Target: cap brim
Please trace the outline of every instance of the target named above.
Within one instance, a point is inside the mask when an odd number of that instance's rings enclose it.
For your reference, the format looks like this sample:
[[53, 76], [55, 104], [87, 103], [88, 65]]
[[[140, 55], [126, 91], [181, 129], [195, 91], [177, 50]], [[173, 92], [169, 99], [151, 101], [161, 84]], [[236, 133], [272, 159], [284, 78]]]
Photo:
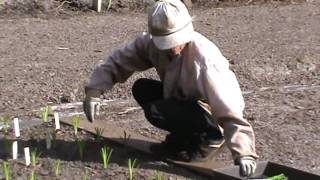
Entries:
[[189, 24], [189, 25], [182, 29], [176, 32], [169, 35], [163, 36], [156, 36], [152, 35], [152, 39], [156, 47], [161, 50], [165, 50], [170, 49], [179, 45], [181, 45], [190, 42], [192, 39], [192, 34], [194, 33], [194, 29], [192, 23]]

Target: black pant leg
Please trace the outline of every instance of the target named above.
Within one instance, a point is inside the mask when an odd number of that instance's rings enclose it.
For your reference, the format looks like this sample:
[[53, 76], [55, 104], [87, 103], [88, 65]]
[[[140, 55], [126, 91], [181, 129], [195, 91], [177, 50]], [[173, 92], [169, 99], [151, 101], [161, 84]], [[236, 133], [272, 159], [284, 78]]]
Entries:
[[222, 137], [220, 130], [216, 128], [211, 119], [212, 117], [200, 107], [196, 101], [184, 101], [172, 99], [167, 99], [165, 100], [159, 100], [148, 104], [144, 107], [145, 115], [149, 122], [155, 126], [168, 131], [175, 134], [186, 136], [204, 133], [214, 137]]
[[135, 99], [138, 103], [139, 105], [143, 107], [144, 105], [149, 103], [163, 98], [163, 87], [161, 82], [156, 80], [141, 78], [142, 79], [138, 79], [134, 84], [132, 88], [132, 93]]
[[211, 119], [212, 117], [200, 107], [196, 101], [186, 100], [167, 99], [163, 99], [163, 86], [160, 81], [143, 78], [137, 80], [134, 84], [132, 88], [132, 93], [139, 105], [141, 105], [144, 110], [145, 116], [148, 121], [153, 125], [157, 127], [178, 135], [185, 136], [196, 134], [206, 133], [212, 137], [221, 137], [222, 135], [219, 129], [216, 128]]

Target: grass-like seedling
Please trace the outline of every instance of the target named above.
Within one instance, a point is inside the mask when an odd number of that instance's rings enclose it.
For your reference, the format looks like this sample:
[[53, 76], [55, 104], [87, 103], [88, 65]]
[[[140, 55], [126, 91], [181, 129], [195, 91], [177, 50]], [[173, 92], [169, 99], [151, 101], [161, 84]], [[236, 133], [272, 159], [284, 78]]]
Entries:
[[34, 149], [31, 153], [31, 163], [33, 167], [35, 167], [38, 161], [38, 159], [41, 154], [42, 153], [39, 153], [37, 149]]
[[36, 169], [32, 170], [30, 180], [36, 180], [37, 179], [35, 170]]
[[3, 141], [4, 146], [5, 150], [6, 153], [10, 153], [12, 144], [11, 143], [7, 138], [8, 137], [4, 136]]
[[164, 178], [163, 174], [158, 171], [156, 171], [156, 175], [155, 179], [158, 180], [164, 180]]
[[60, 160], [56, 160], [55, 163], [54, 167], [55, 171], [55, 176], [58, 177], [61, 173], [61, 161]]
[[43, 123], [44, 121], [45, 123], [48, 122], [49, 110], [50, 109], [49, 106], [46, 106], [43, 111], [42, 114]]
[[133, 180], [134, 178], [134, 169], [136, 165], [136, 160], [135, 158], [132, 162], [131, 158], [128, 159], [128, 164], [129, 176], [129, 180]]
[[86, 167], [85, 172], [85, 174], [83, 178], [83, 180], [88, 180], [88, 175], [89, 177], [88, 173], [88, 169]]
[[81, 159], [83, 159], [84, 151], [86, 146], [85, 141], [81, 140], [77, 140], [78, 147], [79, 153], [80, 160]]
[[73, 116], [72, 119], [72, 123], [74, 131], [75, 136], [77, 136], [80, 123], [80, 118], [77, 116]]
[[8, 135], [10, 125], [11, 117], [7, 115], [7, 116], [2, 117], [0, 118], [0, 122], [4, 123], [3, 124], [4, 135]]
[[95, 130], [96, 134], [95, 139], [96, 142], [101, 142], [103, 138], [102, 137], [104, 130], [104, 128], [100, 128], [96, 127]]
[[112, 150], [109, 146], [108, 148], [106, 145], [101, 149], [101, 154], [103, 162], [104, 166], [103, 164], [104, 169], [107, 169], [111, 155], [113, 151], [113, 148]]
[[3, 173], [5, 177], [5, 180], [11, 180], [11, 174], [9, 164], [8, 162], [3, 162]]
[[112, 4], [112, 0], [108, 0], [108, 4], [107, 9], [108, 11], [110, 9]]
[[288, 180], [288, 179], [284, 174], [281, 174], [271, 177], [266, 178], [269, 180]]

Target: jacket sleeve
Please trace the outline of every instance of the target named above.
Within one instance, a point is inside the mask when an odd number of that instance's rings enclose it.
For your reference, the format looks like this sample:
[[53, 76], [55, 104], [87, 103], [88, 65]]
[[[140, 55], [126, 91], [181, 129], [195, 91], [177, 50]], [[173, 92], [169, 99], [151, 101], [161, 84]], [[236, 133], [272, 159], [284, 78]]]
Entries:
[[199, 85], [203, 95], [210, 105], [214, 118], [218, 120], [219, 124], [224, 130], [224, 134], [226, 143], [232, 154], [234, 160], [236, 160], [240, 157], [245, 156], [250, 156], [257, 158], [255, 150], [255, 138], [253, 130], [251, 126], [247, 120], [243, 118], [244, 102], [242, 94], [237, 80], [233, 72], [229, 68], [229, 63], [221, 53], [217, 50], [213, 57], [216, 58], [213, 60], [207, 60], [208, 63], [201, 68], [199, 80]]
[[114, 84], [120, 82], [120, 83], [124, 82], [136, 71], [142, 71], [152, 67], [152, 63], [148, 58], [148, 47], [151, 40], [149, 34], [145, 33], [139, 36], [132, 42], [119, 49], [114, 50], [111, 55], [107, 58], [105, 62], [96, 66], [90, 78], [89, 82], [86, 87], [88, 88], [100, 90], [102, 91], [109, 90], [113, 87]]

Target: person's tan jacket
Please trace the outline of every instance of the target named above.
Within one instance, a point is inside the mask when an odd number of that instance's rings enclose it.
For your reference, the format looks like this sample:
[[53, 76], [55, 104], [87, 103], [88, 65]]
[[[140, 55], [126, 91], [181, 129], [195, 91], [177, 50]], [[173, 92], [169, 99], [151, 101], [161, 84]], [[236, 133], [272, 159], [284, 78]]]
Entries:
[[213, 118], [218, 120], [219, 124], [224, 130], [224, 134], [227, 145], [231, 151], [235, 160], [242, 156], [248, 155], [257, 158], [255, 150], [255, 138], [253, 130], [251, 126], [243, 116], [244, 102], [242, 94], [237, 80], [234, 74], [229, 68], [229, 64], [227, 60], [221, 53], [215, 44], [200, 34], [195, 31], [193, 41], [189, 42], [180, 56], [171, 60], [168, 51], [161, 51], [156, 48], [152, 41], [152, 37], [149, 33], [144, 33], [136, 38], [133, 42], [120, 49], [115, 50], [106, 60], [103, 64], [97, 66], [94, 71], [87, 86], [88, 88], [97, 89], [103, 91], [111, 89], [115, 83], [125, 81], [136, 71], [142, 71], [154, 67], [156, 70], [163, 84], [164, 98], [190, 99], [195, 100], [202, 100], [210, 105]]

